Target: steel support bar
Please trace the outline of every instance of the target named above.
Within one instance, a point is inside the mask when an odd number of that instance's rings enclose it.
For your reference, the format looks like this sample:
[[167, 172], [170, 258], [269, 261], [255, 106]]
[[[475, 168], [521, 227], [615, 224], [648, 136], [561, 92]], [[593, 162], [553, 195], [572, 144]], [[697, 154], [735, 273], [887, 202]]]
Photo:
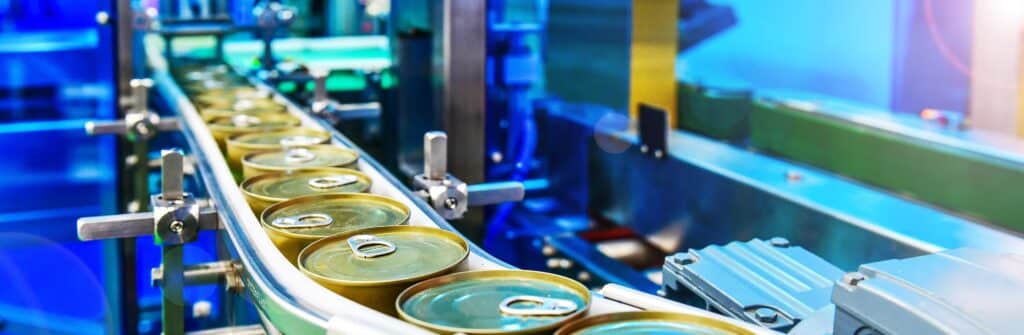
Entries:
[[183, 263], [183, 257], [184, 245], [164, 245], [162, 249], [161, 261], [164, 271], [162, 290], [162, 327], [164, 335], [179, 335], [184, 334], [185, 318], [184, 288], [185, 284], [185, 269]]
[[[152, 235], [154, 218], [151, 212], [122, 214], [80, 218], [78, 222], [78, 235], [80, 240], [85, 241], [109, 239], [129, 238]], [[205, 208], [200, 212], [199, 225], [199, 230], [213, 230], [220, 229], [221, 225], [217, 212], [214, 208]]]

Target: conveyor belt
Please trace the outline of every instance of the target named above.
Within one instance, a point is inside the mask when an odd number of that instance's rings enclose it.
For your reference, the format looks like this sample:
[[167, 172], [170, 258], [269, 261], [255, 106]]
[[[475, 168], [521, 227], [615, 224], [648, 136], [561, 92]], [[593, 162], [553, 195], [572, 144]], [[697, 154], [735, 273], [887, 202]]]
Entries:
[[[244, 281], [247, 290], [266, 321], [265, 327], [291, 334], [422, 334], [426, 331], [353, 302], [325, 289], [300, 273], [273, 245], [247, 204], [214, 140], [195, 108], [170, 76], [160, 48], [161, 42], [150, 37], [146, 44], [148, 58], [159, 93], [180, 115], [184, 126], [182, 131], [196, 159], [202, 180], [210, 191], [212, 203], [216, 205], [225, 229], [224, 237], [233, 255], [242, 264]], [[329, 127], [325, 121], [313, 119], [298, 107], [277, 94], [274, 99], [286, 105], [290, 113], [300, 118], [304, 126], [330, 130], [334, 144], [354, 149], [364, 155], [358, 164], [360, 169], [373, 180], [372, 193], [389, 196], [409, 206], [411, 210], [410, 224], [417, 226], [433, 226], [452, 231], [456, 231], [424, 202], [415, 196], [375, 161], [340, 133]], [[504, 268], [510, 267], [472, 244], [469, 259], [456, 271]], [[588, 315], [636, 309], [595, 295]], [[743, 324], [755, 332], [769, 334], [773, 332]], [[266, 87], [259, 83], [253, 85]]]

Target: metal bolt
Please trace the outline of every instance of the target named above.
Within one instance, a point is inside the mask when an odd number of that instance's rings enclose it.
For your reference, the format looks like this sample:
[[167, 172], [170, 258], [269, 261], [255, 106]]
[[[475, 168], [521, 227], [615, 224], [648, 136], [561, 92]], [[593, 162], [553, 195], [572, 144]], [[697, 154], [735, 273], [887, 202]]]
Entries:
[[542, 247], [541, 252], [544, 256], [552, 256], [556, 253], [556, 249], [553, 247], [549, 245], [544, 245], [546, 246]]
[[560, 259], [558, 265], [560, 268], [564, 269], [568, 269], [572, 267], [573, 263], [571, 260], [565, 259]]
[[647, 153], [649, 150], [648, 146], [646, 145], [641, 145], [640, 149], [642, 153]]
[[453, 197], [449, 197], [445, 199], [444, 203], [444, 207], [450, 210], [455, 210], [458, 205], [458, 200]]
[[499, 151], [495, 151], [490, 154], [490, 157], [493, 163], [499, 163], [503, 161], [503, 154]]
[[664, 154], [662, 150], [655, 150], [654, 155], [655, 157], [659, 159], [663, 157]]
[[778, 314], [775, 310], [765, 307], [761, 307], [754, 311], [754, 315], [757, 320], [762, 323], [775, 323], [778, 319]]
[[136, 213], [140, 211], [141, 209], [141, 204], [140, 202], [136, 200], [132, 200], [127, 204], [126, 208], [127, 212], [132, 213]]
[[193, 318], [204, 318], [209, 317], [212, 313], [212, 304], [208, 301], [202, 300], [197, 302], [192, 305], [192, 314]]
[[108, 13], [104, 11], [100, 11], [95, 15], [95, 19], [98, 24], [102, 25], [106, 25], [109, 21], [110, 17], [109, 13]]
[[844, 275], [842, 279], [843, 282], [849, 285], [854, 286], [858, 285], [862, 281], [868, 279], [862, 273], [856, 272], [852, 272]]
[[138, 156], [134, 155], [130, 155], [125, 158], [125, 165], [128, 167], [132, 167], [136, 164], [137, 164], [139, 160]]
[[790, 241], [784, 238], [780, 237], [774, 237], [768, 240], [769, 244], [773, 246], [782, 248], [790, 246]]
[[183, 222], [179, 220], [175, 220], [170, 223], [169, 228], [170, 231], [176, 234], [180, 234], [183, 230], [184, 228], [184, 224]]
[[558, 267], [560, 259], [556, 258], [551, 258], [546, 260], [546, 266], [550, 269], [554, 269]]
[[688, 265], [694, 263], [696, 260], [690, 254], [686, 253], [678, 253], [674, 255], [673, 256], [673, 260], [676, 264], [683, 265]]
[[586, 271], [582, 271], [577, 274], [577, 279], [582, 282], [586, 282], [590, 281], [592, 277], [590, 273]]

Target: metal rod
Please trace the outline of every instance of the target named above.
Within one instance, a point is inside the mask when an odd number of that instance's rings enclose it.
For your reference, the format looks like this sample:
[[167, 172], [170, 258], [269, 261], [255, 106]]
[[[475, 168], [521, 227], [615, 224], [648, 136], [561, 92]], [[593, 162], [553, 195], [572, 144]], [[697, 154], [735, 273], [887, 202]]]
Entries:
[[[150, 212], [137, 213], [123, 214], [80, 218], [77, 224], [79, 240], [83, 241], [128, 238], [153, 235], [154, 214]], [[214, 208], [204, 208], [200, 211], [199, 224], [199, 230], [218, 230], [221, 226], [217, 212]]]
[[185, 283], [184, 273], [183, 258], [184, 245], [164, 245], [162, 249], [162, 256], [161, 261], [164, 271], [162, 291], [162, 327], [164, 335], [183, 335], [185, 322], [184, 316], [185, 312], [184, 296], [183, 292]]

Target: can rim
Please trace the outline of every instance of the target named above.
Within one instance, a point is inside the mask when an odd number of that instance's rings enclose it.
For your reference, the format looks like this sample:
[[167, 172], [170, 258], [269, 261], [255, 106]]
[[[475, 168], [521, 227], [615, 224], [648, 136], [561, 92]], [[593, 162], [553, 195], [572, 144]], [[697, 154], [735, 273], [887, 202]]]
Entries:
[[756, 333], [742, 327], [720, 320], [700, 315], [665, 311], [628, 311], [592, 316], [573, 321], [556, 331], [553, 335], [569, 335], [574, 332], [584, 330], [593, 326], [613, 322], [643, 320], [664, 321], [693, 324], [706, 327], [715, 330], [723, 331], [738, 335], [752, 335]]
[[[287, 151], [282, 148], [259, 151], [248, 153], [242, 157], [241, 162], [243, 167], [253, 168], [262, 170], [273, 171], [285, 171], [302, 169], [307, 168], [320, 168], [318, 167], [302, 167], [298, 168], [276, 165], [270, 165], [255, 163], [251, 161], [252, 157], [259, 155]], [[319, 145], [302, 146], [312, 151], [318, 151], [329, 150], [337, 153], [339, 152], [351, 154], [352, 159], [338, 164], [324, 167], [339, 167], [348, 166], [357, 162], [360, 158], [359, 153], [353, 150], [330, 144], [317, 144]]]
[[292, 198], [281, 202], [276, 203], [265, 208], [259, 217], [261, 226], [265, 229], [289, 238], [293, 238], [311, 240], [317, 240], [329, 236], [297, 233], [278, 228], [268, 224], [267, 218], [272, 214], [282, 208], [288, 207], [298, 203], [359, 198], [368, 199], [385, 204], [403, 213], [403, 216], [397, 225], [407, 225], [412, 211], [404, 204], [396, 200], [389, 197], [367, 193], [343, 192], [337, 193], [329, 193], [310, 195]]
[[[588, 312], [592, 303], [592, 297], [589, 289], [578, 281], [559, 275], [538, 271], [514, 269], [490, 269], [459, 272], [426, 280], [415, 284], [402, 291], [394, 302], [397, 312], [401, 319], [427, 329], [449, 333], [463, 333], [487, 335], [492, 334], [515, 334], [541, 332], [553, 330], [574, 320]], [[543, 326], [522, 329], [511, 332], [500, 329], [482, 329], [441, 326], [418, 319], [410, 315], [402, 308], [402, 304], [413, 296], [427, 290], [467, 279], [480, 279], [482, 278], [518, 278], [540, 280], [551, 282], [564, 286], [580, 295], [584, 301], [584, 305], [558, 322], [554, 322]]]
[[[250, 150], [270, 150], [283, 147], [283, 144], [267, 144], [244, 142], [250, 138], [257, 138], [261, 136], [282, 135], [306, 135], [318, 138], [320, 142], [312, 145], [320, 145], [329, 143], [331, 138], [329, 134], [320, 130], [312, 128], [299, 126], [297, 127], [266, 132], [239, 134], [233, 135], [227, 139], [228, 145], [241, 149]], [[310, 145], [301, 145], [305, 147]]]
[[[239, 185], [239, 187], [245, 195], [259, 200], [273, 202], [277, 203], [288, 200], [293, 198], [274, 197], [256, 193], [250, 190], [253, 185], [266, 179], [279, 178], [286, 176], [294, 176], [306, 174], [314, 174], [320, 172], [335, 172], [339, 174], [348, 174], [354, 176], [367, 185], [358, 192], [347, 192], [350, 193], [366, 193], [372, 186], [372, 180], [365, 174], [355, 169], [334, 167], [309, 167], [262, 174], [244, 179]], [[325, 192], [311, 195], [338, 193], [343, 192]]]
[[[325, 237], [311, 243], [302, 249], [297, 256], [296, 265], [302, 273], [319, 282], [324, 282], [333, 285], [352, 287], [369, 287], [386, 286], [420, 281], [445, 272], [464, 262], [469, 256], [469, 245], [461, 235], [439, 228], [422, 226], [400, 225], [398, 226], [370, 227], [336, 234]], [[407, 231], [413, 233], [433, 234], [441, 236], [459, 245], [463, 251], [462, 256], [457, 260], [429, 273], [413, 277], [383, 281], [356, 281], [346, 280], [324, 276], [314, 272], [306, 268], [303, 261], [308, 255], [330, 244], [344, 242], [350, 237], [363, 234], [370, 235], [376, 235], [396, 231]]]
[[[271, 130], [275, 131], [288, 128], [296, 127], [301, 124], [301, 120], [294, 116], [284, 113], [255, 113], [241, 112], [230, 115], [209, 115], [203, 119], [211, 131], [216, 131], [228, 133], [242, 132], [263, 131]], [[286, 123], [282, 125], [251, 127], [237, 127], [233, 125], [227, 125], [210, 123], [216, 119], [235, 116], [233, 115], [248, 115], [256, 117], [270, 117], [275, 119], [271, 121], [282, 121]]]

